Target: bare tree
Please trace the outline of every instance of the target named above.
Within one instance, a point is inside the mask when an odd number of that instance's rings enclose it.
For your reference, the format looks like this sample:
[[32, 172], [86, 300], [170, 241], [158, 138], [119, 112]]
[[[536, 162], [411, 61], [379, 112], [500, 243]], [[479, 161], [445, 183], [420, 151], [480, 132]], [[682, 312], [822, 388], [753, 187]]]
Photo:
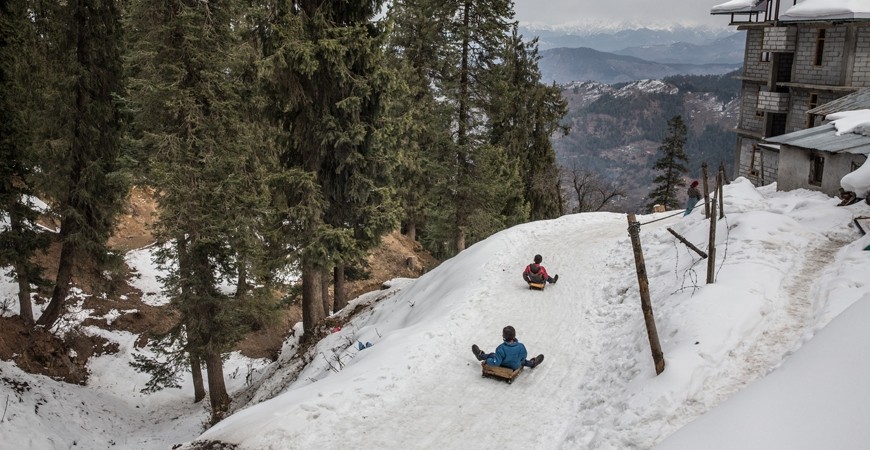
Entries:
[[596, 173], [585, 167], [579, 167], [574, 163], [571, 170], [568, 174], [572, 187], [577, 199], [577, 204], [573, 209], [573, 213], [600, 211], [612, 200], [626, 195], [615, 183], [604, 180]]

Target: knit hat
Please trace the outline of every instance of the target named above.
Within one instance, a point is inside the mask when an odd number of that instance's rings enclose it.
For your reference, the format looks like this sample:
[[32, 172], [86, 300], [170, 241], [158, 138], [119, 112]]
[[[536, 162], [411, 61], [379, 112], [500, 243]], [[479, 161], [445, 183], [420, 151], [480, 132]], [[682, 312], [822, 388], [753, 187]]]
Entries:
[[504, 341], [513, 341], [516, 337], [516, 332], [513, 326], [507, 326], [503, 328], [503, 337]]
[[698, 186], [699, 182], [696, 180], [691, 183], [691, 187], [695, 187]]

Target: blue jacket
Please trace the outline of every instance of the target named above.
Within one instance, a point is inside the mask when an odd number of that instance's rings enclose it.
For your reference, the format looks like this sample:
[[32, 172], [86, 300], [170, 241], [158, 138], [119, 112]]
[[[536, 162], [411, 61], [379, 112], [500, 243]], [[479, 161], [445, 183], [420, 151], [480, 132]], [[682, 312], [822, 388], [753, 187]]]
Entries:
[[507, 367], [513, 369], [518, 369], [527, 358], [527, 351], [524, 345], [516, 340], [512, 341], [507, 341], [498, 346], [493, 356], [492, 356], [485, 361], [487, 365]]

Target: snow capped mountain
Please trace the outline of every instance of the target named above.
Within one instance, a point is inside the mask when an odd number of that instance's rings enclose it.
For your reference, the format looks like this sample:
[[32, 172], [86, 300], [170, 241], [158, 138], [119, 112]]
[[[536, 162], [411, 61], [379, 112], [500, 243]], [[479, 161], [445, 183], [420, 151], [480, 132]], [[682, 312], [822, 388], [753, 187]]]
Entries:
[[633, 82], [619, 89], [614, 95], [617, 97], [623, 97], [636, 94], [637, 93], [658, 93], [672, 95], [679, 93], [679, 88], [659, 80], [650, 80], [646, 79]]
[[658, 80], [639, 80], [617, 88], [611, 85], [593, 81], [571, 82], [564, 86], [564, 90], [571, 90], [574, 96], [582, 97], [584, 105], [590, 103], [606, 94], [610, 94], [616, 97], [624, 97], [638, 94], [639, 93], [660, 93], [674, 95], [679, 94], [679, 88], [668, 83]]

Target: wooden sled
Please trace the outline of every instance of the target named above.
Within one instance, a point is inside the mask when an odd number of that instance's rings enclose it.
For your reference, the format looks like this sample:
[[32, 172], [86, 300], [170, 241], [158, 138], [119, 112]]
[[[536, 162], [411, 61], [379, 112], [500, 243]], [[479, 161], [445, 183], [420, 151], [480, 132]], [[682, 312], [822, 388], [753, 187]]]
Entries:
[[482, 377], [487, 378], [491, 377], [500, 379], [505, 381], [509, 384], [522, 372], [523, 368], [522, 366], [515, 370], [505, 367], [497, 366], [493, 366], [482, 363]]
[[529, 282], [529, 289], [536, 290], [544, 290], [545, 286], [545, 283], [539, 283]]

